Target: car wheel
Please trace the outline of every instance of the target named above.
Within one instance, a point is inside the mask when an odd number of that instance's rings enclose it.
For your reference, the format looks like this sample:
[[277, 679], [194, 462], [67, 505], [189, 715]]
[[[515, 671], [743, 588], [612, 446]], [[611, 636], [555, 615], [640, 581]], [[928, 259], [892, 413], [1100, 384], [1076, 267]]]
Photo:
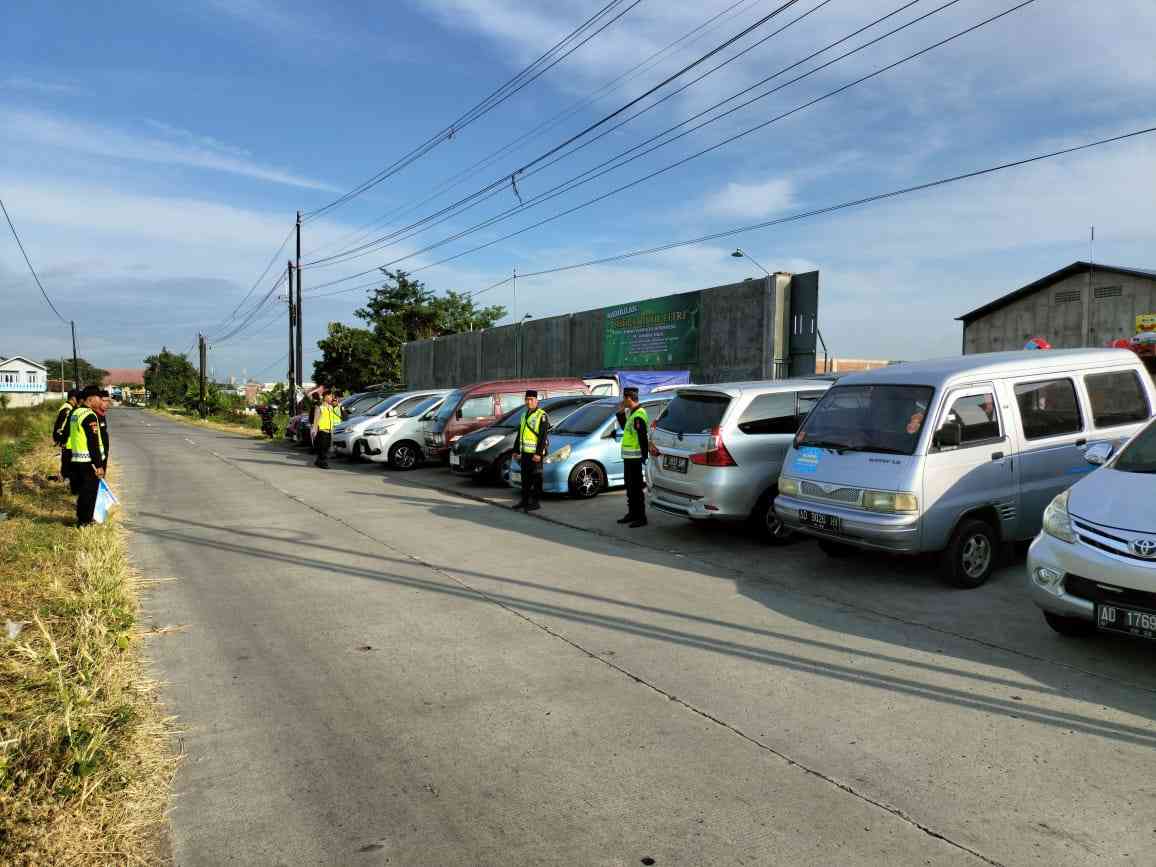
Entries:
[[793, 537], [793, 533], [775, 513], [774, 507], [776, 492], [768, 491], [760, 498], [751, 515], [750, 523], [752, 528], [759, 537], [771, 545], [780, 545], [784, 544]]
[[504, 484], [508, 482], [512, 458], [512, 453], [507, 453], [499, 458], [494, 465], [494, 478], [495, 482]]
[[1046, 622], [1054, 631], [1066, 637], [1085, 637], [1094, 633], [1095, 629], [1092, 622], [1078, 618], [1066, 617], [1044, 611], [1043, 615]]
[[390, 466], [398, 470], [409, 470], [414, 468], [421, 459], [421, 451], [415, 443], [408, 441], [403, 441], [393, 444], [388, 453], [388, 462]]
[[364, 460], [366, 446], [364, 442], [359, 440], [354, 443], [350, 459], [354, 462], [360, 462]]
[[974, 519], [966, 519], [958, 526], [947, 548], [941, 556], [941, 571], [943, 579], [950, 585], [964, 589], [972, 589], [980, 586], [987, 581], [994, 567], [999, 543], [993, 527], [985, 521]]
[[819, 539], [818, 546], [823, 553], [832, 558], [839, 559], [848, 557], [856, 553], [857, 549], [850, 545], [825, 539]]
[[596, 463], [589, 461], [585, 461], [576, 466], [569, 476], [569, 490], [572, 496], [583, 499], [588, 499], [596, 496], [605, 488], [606, 480], [602, 468]]

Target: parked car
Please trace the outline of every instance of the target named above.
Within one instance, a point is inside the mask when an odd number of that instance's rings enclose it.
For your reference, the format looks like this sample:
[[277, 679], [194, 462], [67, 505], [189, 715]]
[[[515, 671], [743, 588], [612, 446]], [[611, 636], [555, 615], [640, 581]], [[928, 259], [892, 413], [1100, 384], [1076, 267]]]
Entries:
[[784, 457], [802, 420], [830, 386], [828, 380], [801, 378], [772, 381], [759, 381], [680, 387], [651, 433], [648, 502], [652, 509], [695, 520], [746, 520], [771, 544], [783, 543], [791, 534], [775, 514], [777, 483]]
[[1084, 635], [1096, 630], [1152, 640], [1156, 639], [1156, 422], [1152, 422], [1118, 451], [1110, 441], [1089, 444], [1084, 457], [1092, 465], [1101, 467], [1052, 500], [1044, 514], [1041, 532], [1030, 547], [1027, 565], [1030, 591], [1048, 624], [1062, 635]]
[[1156, 388], [1137, 357], [1126, 350], [1086, 349], [981, 354], [896, 365], [841, 378], [815, 407], [797, 437], [780, 478], [776, 511], [788, 526], [819, 538], [824, 551], [838, 557], [858, 548], [904, 553], [939, 552], [945, 580], [958, 587], [976, 587], [988, 580], [1000, 543], [1031, 539], [1039, 532], [1045, 507], [1088, 469], [1082, 451], [1090, 439], [1122, 440], [1131, 436], [1151, 417], [1156, 406]]
[[367, 429], [379, 427], [385, 420], [406, 415], [419, 404], [426, 402], [429, 398], [448, 395], [449, 389], [435, 390], [404, 391], [392, 394], [356, 415], [347, 418], [334, 427], [332, 442], [335, 454], [347, 457], [352, 460], [360, 460], [368, 454]]
[[[525, 412], [524, 406], [506, 414], [493, 426], [477, 430], [462, 436], [450, 447], [449, 462], [451, 472], [476, 479], [490, 481], [504, 481], [509, 478], [510, 463], [519, 427]], [[552, 425], [557, 425], [582, 406], [600, 399], [592, 395], [570, 395], [540, 400], [540, 406], [548, 413]]]
[[284, 433], [285, 438], [299, 444], [306, 444], [309, 440], [309, 422], [307, 413], [301, 413], [290, 418], [286, 426]]
[[[285, 438], [293, 441], [300, 445], [311, 446], [312, 439], [310, 413], [307, 408], [305, 411], [291, 417], [285, 429]], [[339, 404], [344, 418], [350, 418], [358, 414], [362, 409], [370, 407], [379, 402], [388, 393], [376, 392], [359, 392], [344, 398]]]
[[367, 428], [364, 433], [366, 444], [365, 455], [371, 462], [384, 463], [397, 470], [411, 470], [425, 459], [422, 443], [424, 423], [432, 419], [444, 401], [446, 395], [442, 393], [427, 398], [404, 413], [382, 419]]
[[571, 378], [549, 379], [517, 379], [481, 382], [461, 387], [448, 395], [435, 417], [425, 424], [424, 439], [427, 457], [431, 460], [447, 461], [450, 447], [462, 436], [472, 431], [491, 426], [501, 417], [523, 405], [526, 389], [538, 389], [540, 399], [564, 395], [588, 394], [588, 388], [581, 379]]
[[[584, 499], [596, 496], [604, 490], [624, 484], [624, 467], [621, 455], [621, 431], [615, 415], [620, 403], [618, 398], [599, 400], [580, 408], [561, 421], [549, 434], [549, 453], [543, 461], [543, 492], [565, 494]], [[650, 418], [657, 418], [673, 395], [651, 396], [641, 401]], [[521, 487], [520, 456], [515, 455], [510, 468], [510, 486]]]
[[607, 396], [620, 396], [623, 388], [632, 387], [639, 388], [640, 396], [645, 396], [651, 393], [671, 390], [690, 383], [690, 374], [688, 370], [652, 371], [633, 371], [601, 371], [584, 379], [592, 395]]

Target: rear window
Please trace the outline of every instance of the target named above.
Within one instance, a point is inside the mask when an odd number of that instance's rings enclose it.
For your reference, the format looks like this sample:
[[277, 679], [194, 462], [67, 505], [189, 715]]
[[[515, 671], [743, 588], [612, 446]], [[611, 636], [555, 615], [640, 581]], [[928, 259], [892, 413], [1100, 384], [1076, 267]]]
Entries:
[[554, 428], [554, 432], [560, 434], [588, 434], [593, 432], [603, 425], [615, 412], [616, 407], [599, 404], [589, 404], [570, 414]]
[[1148, 401], [1136, 371], [1126, 370], [1106, 373], [1085, 375], [1085, 382], [1092, 408], [1094, 424], [1098, 428], [1117, 426], [1146, 420], [1149, 415]]
[[660, 429], [677, 434], [707, 434], [719, 426], [731, 400], [727, 395], [690, 393], [680, 393], [670, 403], [659, 424]]

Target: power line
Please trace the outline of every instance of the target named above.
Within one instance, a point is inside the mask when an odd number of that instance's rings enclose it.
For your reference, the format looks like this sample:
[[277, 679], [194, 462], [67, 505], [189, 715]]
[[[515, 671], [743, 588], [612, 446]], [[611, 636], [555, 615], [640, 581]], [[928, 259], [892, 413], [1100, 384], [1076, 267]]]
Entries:
[[[444, 129], [366, 181], [329, 203], [306, 214], [304, 219], [311, 220], [361, 194], [400, 171], [442, 143], [451, 139], [463, 129], [501, 104], [595, 37], [638, 5], [643, 0], [636, 0], [575, 45], [556, 57], [552, 57], [560, 48], [579, 36], [625, 0], [612, 0], [609, 3], [558, 42], [536, 60]], [[547, 61], [542, 69], [534, 68]]]
[[30, 272], [45, 301], [60, 321], [66, 325], [71, 324], [60, 313], [44, 288], [39, 276], [31, 262], [26, 252], [20, 237], [6, 208], [0, 198], [0, 208], [3, 212], [12, 234], [20, 250]]
[[[769, 228], [891, 199], [1040, 162], [1155, 133], [1156, 126], [1153, 126], [1021, 159], [853, 200], [800, 212], [787, 216], [695, 237], [572, 264], [518, 274], [519, 278], [542, 276], [635, 258]], [[500, 283], [469, 294], [474, 297], [498, 287]]]

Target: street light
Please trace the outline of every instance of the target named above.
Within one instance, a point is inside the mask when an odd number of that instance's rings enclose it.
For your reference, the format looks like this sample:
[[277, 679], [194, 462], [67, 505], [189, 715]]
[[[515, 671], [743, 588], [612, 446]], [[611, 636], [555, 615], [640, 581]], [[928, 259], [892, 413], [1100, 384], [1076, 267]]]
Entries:
[[747, 258], [761, 270], [764, 272], [768, 279], [772, 277], [771, 273], [757, 261], [747, 253], [740, 248], [736, 248], [734, 252], [730, 255], [734, 258]]
[[522, 377], [522, 339], [521, 335], [522, 331], [522, 325], [524, 321], [532, 318], [532, 314], [526, 313], [521, 319], [514, 322], [516, 330], [515, 333], [516, 342], [515, 351], [515, 377]]

